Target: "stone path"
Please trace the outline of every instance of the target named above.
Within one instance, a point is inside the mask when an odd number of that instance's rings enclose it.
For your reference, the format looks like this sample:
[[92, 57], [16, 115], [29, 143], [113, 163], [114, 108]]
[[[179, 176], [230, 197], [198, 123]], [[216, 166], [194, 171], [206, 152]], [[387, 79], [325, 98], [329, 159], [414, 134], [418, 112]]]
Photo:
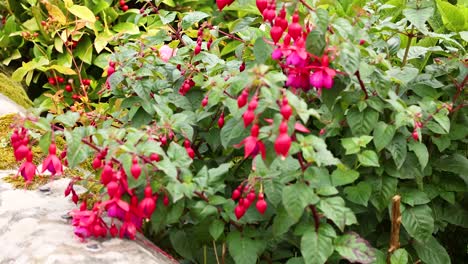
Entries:
[[136, 241], [125, 240], [114, 238], [109, 238], [97, 240], [90, 239], [86, 242], [82, 242], [73, 234], [73, 228], [67, 215], [70, 210], [76, 208], [74, 204], [63, 196], [64, 190], [69, 183], [69, 179], [61, 179], [51, 182], [36, 190], [31, 191], [23, 190], [16, 190], [2, 180], [6, 175], [17, 172], [13, 171], [0, 171], [0, 263], [16, 263], [20, 264], [43, 263], [71, 263], [75, 264], [106, 263], [116, 264], [121, 263], [131, 263], [135, 264], [144, 263], [171, 264], [177, 263], [149, 241], [140, 235]]
[[25, 111], [25, 109], [21, 106], [18, 105], [7, 97], [2, 94], [1, 95], [1, 90], [0, 93], [0, 116], [3, 115], [11, 113], [24, 113]]

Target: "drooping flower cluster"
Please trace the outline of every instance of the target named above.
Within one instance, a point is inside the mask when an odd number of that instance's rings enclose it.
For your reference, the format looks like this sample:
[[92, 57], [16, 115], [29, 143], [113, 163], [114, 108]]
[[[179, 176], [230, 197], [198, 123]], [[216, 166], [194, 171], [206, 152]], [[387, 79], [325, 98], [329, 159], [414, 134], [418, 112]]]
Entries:
[[263, 215], [267, 208], [267, 204], [264, 198], [264, 195], [262, 191], [259, 192], [257, 197], [254, 186], [247, 184], [245, 186], [241, 184], [234, 190], [232, 194], [232, 198], [234, 201], [238, 201], [238, 203], [234, 210], [234, 214], [239, 221], [245, 214], [252, 203], [257, 199], [256, 208], [259, 213]]

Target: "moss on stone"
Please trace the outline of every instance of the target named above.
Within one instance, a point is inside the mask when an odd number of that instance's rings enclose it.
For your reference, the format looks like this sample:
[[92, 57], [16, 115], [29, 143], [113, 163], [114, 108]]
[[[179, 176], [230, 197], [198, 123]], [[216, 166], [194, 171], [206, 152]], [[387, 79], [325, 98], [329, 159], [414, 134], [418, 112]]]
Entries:
[[31, 101], [28, 97], [26, 93], [21, 85], [15, 82], [9, 77], [2, 73], [0, 73], [0, 93], [1, 93], [19, 105], [25, 108], [25, 109], [29, 108], [33, 105]]

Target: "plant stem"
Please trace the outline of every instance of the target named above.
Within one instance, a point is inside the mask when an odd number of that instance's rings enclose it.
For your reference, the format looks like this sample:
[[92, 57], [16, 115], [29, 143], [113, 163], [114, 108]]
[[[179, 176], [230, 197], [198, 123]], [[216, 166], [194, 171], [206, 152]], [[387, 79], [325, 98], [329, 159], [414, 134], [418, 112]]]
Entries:
[[315, 231], [318, 232], [320, 223], [320, 218], [317, 211], [316, 207], [313, 205], [309, 205], [309, 207], [311, 210], [313, 215], [314, 221]]
[[213, 246], [214, 251], [217, 264], [220, 264], [219, 258], [218, 256], [216, 244], [215, 240], [212, 240]]
[[299, 0], [299, 2], [303, 4], [305, 7], [311, 11], [315, 11], [315, 9], [306, 2], [304, 1], [306, 0]]
[[409, 50], [411, 46], [412, 39], [414, 36], [413, 31], [414, 33], [414, 26], [411, 27], [411, 32], [407, 35], [408, 37], [407, 43], [404, 54], [402, 61], [401, 68], [402, 68], [406, 65], [409, 52]]
[[364, 83], [361, 78], [359, 70], [355, 72], [355, 74], [359, 82], [361, 88], [365, 95], [365, 100], [369, 99], [368, 98], [368, 93]]
[[399, 237], [400, 233], [401, 216], [400, 207], [401, 196], [397, 195], [395, 195], [392, 199], [392, 207], [391, 224], [391, 228], [390, 243], [387, 256], [387, 264], [390, 264], [391, 255], [400, 247]]

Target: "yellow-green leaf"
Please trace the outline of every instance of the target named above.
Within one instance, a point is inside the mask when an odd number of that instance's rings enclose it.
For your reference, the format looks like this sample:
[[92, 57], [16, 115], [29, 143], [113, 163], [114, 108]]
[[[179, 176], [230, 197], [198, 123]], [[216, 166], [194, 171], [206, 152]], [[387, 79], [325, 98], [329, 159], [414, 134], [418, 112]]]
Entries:
[[69, 12], [81, 19], [89, 22], [94, 23], [96, 20], [94, 13], [88, 8], [84, 6], [74, 5], [70, 6], [72, 7], [67, 8]]

